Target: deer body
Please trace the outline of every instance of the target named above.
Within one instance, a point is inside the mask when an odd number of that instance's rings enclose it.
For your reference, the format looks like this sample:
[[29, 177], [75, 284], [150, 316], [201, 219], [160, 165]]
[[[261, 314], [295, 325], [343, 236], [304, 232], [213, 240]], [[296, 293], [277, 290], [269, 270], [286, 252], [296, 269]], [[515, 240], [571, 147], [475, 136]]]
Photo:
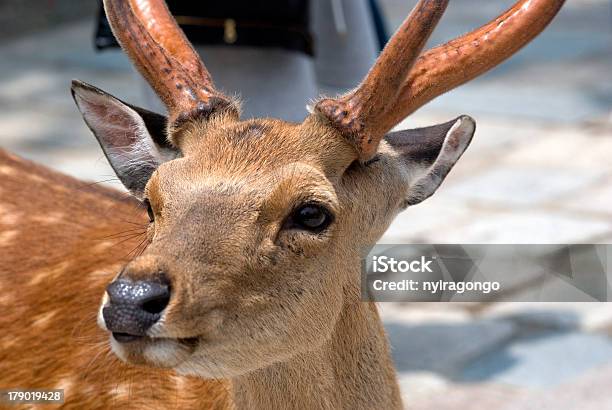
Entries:
[[383, 52], [361, 86], [342, 97], [320, 100], [302, 123], [294, 124], [272, 119], [240, 120], [238, 104], [215, 89], [208, 73], [161, 1], [105, 0], [105, 9], [119, 42], [168, 108], [167, 117], [134, 107], [90, 85], [74, 80], [71, 94], [116, 173], [134, 198], [124, 198], [109, 189], [89, 186], [5, 154], [0, 155], [2, 227], [0, 273], [5, 316], [0, 318], [3, 329], [27, 325], [32, 331], [5, 332], [1, 340], [0, 385], [13, 387], [66, 389], [66, 408], [365, 408], [401, 408], [401, 400], [384, 330], [374, 304], [360, 302], [360, 260], [365, 249], [377, 241], [398, 212], [431, 196], [467, 148], [475, 131], [475, 122], [466, 115], [432, 127], [388, 133], [389, 129], [424, 102], [498, 64], [540, 32], [562, 6], [562, 0], [523, 0], [494, 22], [419, 57], [422, 48], [446, 6], [447, 0], [421, 0]]
[[[68, 400], [66, 408], [233, 408], [277, 408], [284, 403], [287, 408], [368, 408], [385, 403], [391, 407], [400, 405], [399, 394], [384, 332], [374, 304], [360, 302], [358, 287], [351, 289], [329, 338], [319, 346], [291, 359], [230, 380], [206, 380], [157, 369], [128, 366], [112, 355], [107, 343], [108, 336], [96, 324], [100, 294], [130, 257], [130, 251], [138, 249], [142, 238], [125, 232], [133, 231], [135, 224], [147, 224], [146, 215], [136, 201], [111, 189], [80, 182], [0, 151], [0, 171], [4, 189], [17, 189], [26, 179], [32, 187], [17, 197], [2, 196], [0, 230], [3, 234], [0, 284], [20, 291], [3, 292], [0, 305], [5, 314], [0, 317], [0, 329], [11, 329], [17, 322], [27, 330], [15, 334], [5, 333], [1, 339], [0, 373], [2, 386], [22, 387], [25, 379], [29, 388], [63, 388]], [[343, 268], [353, 278], [359, 277], [359, 259]], [[23, 258], [23, 248], [36, 250], [31, 257]], [[23, 203], [35, 211], [22, 212]], [[47, 285], [52, 280], [56, 283], [52, 288]]]

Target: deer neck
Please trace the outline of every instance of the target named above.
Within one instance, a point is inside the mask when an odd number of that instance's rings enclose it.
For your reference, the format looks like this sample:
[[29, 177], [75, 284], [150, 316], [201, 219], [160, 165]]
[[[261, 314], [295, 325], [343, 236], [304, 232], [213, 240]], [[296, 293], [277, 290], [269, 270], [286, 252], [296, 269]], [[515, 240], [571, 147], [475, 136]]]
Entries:
[[394, 368], [390, 357], [388, 344], [376, 307], [373, 303], [364, 303], [357, 300], [351, 303], [345, 303], [338, 323], [330, 339], [315, 349], [295, 356], [289, 361], [278, 363], [233, 379], [232, 385], [236, 407], [253, 409], [286, 408], [304, 409], [309, 408], [333, 409], [342, 408], [360, 409], [379, 408], [392, 409], [401, 408], [401, 401]]

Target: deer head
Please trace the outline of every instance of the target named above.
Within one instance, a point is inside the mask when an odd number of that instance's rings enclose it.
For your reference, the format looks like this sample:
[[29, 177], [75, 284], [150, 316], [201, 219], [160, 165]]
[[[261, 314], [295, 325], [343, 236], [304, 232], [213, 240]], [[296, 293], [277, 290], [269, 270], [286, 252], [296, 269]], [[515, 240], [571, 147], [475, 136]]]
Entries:
[[110, 331], [114, 353], [129, 362], [172, 368], [206, 377], [232, 377], [282, 361], [322, 345], [333, 333], [344, 306], [359, 301], [359, 273], [361, 249], [376, 242], [398, 212], [431, 196], [469, 145], [476, 123], [468, 115], [428, 128], [388, 133], [394, 125], [430, 100], [501, 63], [538, 34], [558, 12], [563, 0], [522, 0], [503, 15], [479, 29], [422, 54], [422, 49], [449, 0], [421, 0], [396, 33], [360, 86], [342, 97], [319, 100], [302, 123], [296, 124], [273, 119], [240, 120], [238, 103], [216, 90], [205, 67], [176, 24], [164, 3], [158, 0], [105, 0], [105, 9], [118, 41], [167, 107], [167, 117], [129, 105], [92, 86], [76, 81], [71, 85], [74, 99], [122, 183], [142, 202], [150, 217], [148, 248], [125, 266], [106, 290], [99, 319], [101, 326]]

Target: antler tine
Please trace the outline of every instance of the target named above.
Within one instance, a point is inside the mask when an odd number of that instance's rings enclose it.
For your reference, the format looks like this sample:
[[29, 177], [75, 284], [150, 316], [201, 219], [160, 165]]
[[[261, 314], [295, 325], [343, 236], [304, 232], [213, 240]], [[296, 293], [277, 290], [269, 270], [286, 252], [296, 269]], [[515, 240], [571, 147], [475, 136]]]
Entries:
[[366, 160], [374, 154], [380, 140], [388, 129], [383, 130], [379, 125], [390, 103], [396, 101], [401, 85], [447, 6], [449, 0], [420, 0], [413, 10], [388, 43], [361, 85], [357, 89], [338, 99], [324, 99], [315, 104], [315, 111], [327, 118], [334, 126], [342, 132], [356, 148], [361, 160]]
[[395, 109], [389, 111], [383, 123], [383, 128], [391, 128], [417, 109], [436, 97], [476, 77], [501, 63], [526, 45], [548, 25], [564, 4], [564, 0], [522, 0], [491, 22], [474, 31], [428, 51], [420, 56], [401, 88], [397, 102], [393, 105]]
[[216, 90], [209, 73], [170, 13], [163, 0], [104, 0], [105, 10], [114, 34], [139, 71], [147, 80], [165, 104], [169, 112], [169, 127], [179, 127], [184, 121], [195, 117], [208, 116], [219, 110], [229, 109], [237, 115], [238, 111], [231, 100]]

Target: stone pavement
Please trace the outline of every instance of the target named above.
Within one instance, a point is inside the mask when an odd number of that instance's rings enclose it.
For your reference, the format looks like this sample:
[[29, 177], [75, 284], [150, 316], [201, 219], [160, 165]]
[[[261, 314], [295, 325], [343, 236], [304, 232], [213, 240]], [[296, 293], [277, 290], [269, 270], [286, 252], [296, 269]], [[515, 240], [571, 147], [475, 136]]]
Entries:
[[[387, 243], [611, 243], [612, 239], [612, 43], [608, 0], [570, 0], [547, 32], [503, 66], [464, 87], [443, 96], [405, 121], [402, 126], [414, 127], [445, 121], [465, 112], [477, 118], [478, 127], [474, 142], [437, 194], [422, 205], [407, 210], [400, 215], [380, 242]], [[406, 403], [410, 409], [612, 409], [612, 305], [602, 303], [380, 304], [390, 338]], [[126, 60], [118, 51], [96, 55], [91, 48], [92, 21], [83, 21], [0, 45], [0, 146], [84, 179], [103, 181], [114, 177], [69, 97], [69, 82], [73, 77], [91, 82], [132, 103], [143, 104], [143, 97], [134, 85], [135, 74]], [[466, 0], [452, 3], [431, 42], [435, 44], [481, 24], [513, 2], [509, 0], [490, 1]], [[415, 1], [384, 0], [383, 5], [392, 25], [398, 25]]]

